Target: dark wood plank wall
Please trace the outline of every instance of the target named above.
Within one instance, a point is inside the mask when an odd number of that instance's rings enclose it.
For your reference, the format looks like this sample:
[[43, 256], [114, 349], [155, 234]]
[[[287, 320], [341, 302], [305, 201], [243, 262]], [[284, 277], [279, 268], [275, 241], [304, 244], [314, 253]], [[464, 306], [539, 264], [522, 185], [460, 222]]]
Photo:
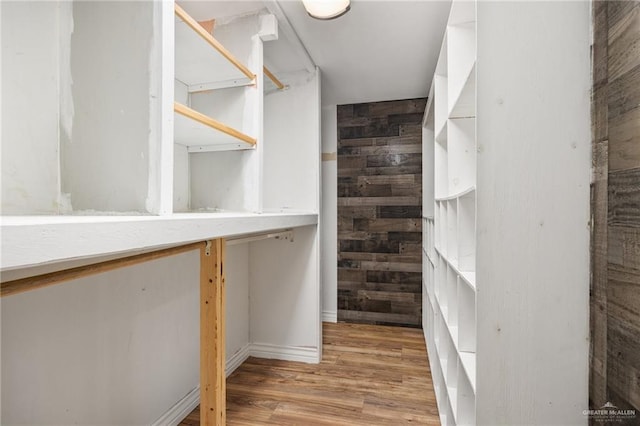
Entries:
[[592, 240], [590, 404], [592, 408], [598, 408], [608, 401], [621, 408], [638, 410], [637, 418], [630, 423], [640, 424], [640, 1], [594, 1], [593, 6], [594, 25], [592, 118], [593, 156], [592, 210], [593, 214]]
[[338, 142], [338, 319], [343, 321], [420, 327], [421, 318], [421, 240], [422, 164], [421, 143], [421, 121], [427, 99], [406, 100], [337, 106]]

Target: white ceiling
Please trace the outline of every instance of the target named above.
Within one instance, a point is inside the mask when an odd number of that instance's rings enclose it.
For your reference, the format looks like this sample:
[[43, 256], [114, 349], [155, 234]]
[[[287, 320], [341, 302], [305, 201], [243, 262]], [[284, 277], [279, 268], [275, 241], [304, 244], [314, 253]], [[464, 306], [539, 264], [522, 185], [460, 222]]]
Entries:
[[300, 1], [293, 0], [281, 1], [280, 5], [315, 63], [319, 66], [323, 74], [322, 85], [323, 105], [355, 103], [423, 97], [427, 96], [440, 49], [450, 6], [450, 1], [406, 1], [390, 0], [382, 1], [352, 0], [351, 9], [347, 14], [335, 20], [321, 21], [309, 17]]

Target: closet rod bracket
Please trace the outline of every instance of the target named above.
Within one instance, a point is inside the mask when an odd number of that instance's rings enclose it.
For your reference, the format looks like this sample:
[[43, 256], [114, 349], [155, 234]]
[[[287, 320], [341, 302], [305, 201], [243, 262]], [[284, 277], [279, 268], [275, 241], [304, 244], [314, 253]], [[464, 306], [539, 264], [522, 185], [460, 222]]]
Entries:
[[211, 240], [207, 240], [206, 242], [205, 249], [205, 256], [210, 256], [211, 254], [212, 241]]

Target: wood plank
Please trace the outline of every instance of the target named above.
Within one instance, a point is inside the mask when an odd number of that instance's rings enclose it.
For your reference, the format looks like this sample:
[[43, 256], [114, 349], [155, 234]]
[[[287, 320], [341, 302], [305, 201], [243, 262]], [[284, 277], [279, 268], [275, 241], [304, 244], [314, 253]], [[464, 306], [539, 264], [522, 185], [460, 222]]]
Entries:
[[279, 90], [284, 90], [285, 86], [266, 66], [262, 68], [265, 76], [266, 75], [276, 86]]
[[593, 70], [594, 90], [607, 84], [608, 76], [608, 13], [608, 2], [603, 0], [597, 0], [593, 2], [593, 10], [592, 14], [593, 28], [592, 60]]
[[369, 114], [374, 117], [381, 117], [396, 114], [422, 114], [426, 106], [426, 98], [420, 98], [411, 100], [389, 101], [370, 103], [368, 109]]
[[382, 324], [389, 325], [391, 324], [396, 325], [401, 324], [407, 326], [420, 326], [420, 319], [413, 315], [374, 312], [370, 312], [347, 310], [338, 309], [338, 316], [344, 321], [363, 321], [370, 324]]
[[421, 179], [421, 175], [407, 174], [402, 174], [398, 175], [389, 175], [357, 176], [357, 184], [361, 185], [364, 184], [372, 184], [376, 185], [381, 184], [412, 184], [417, 183]]
[[[640, 64], [602, 89], [607, 91], [607, 124], [606, 128], [599, 123], [596, 124], [607, 130], [609, 143], [609, 171], [627, 170], [640, 167]], [[605, 117], [597, 116], [600, 121]]]
[[353, 168], [344, 168], [338, 170], [338, 177], [366, 176], [383, 175], [410, 174], [418, 174], [422, 173], [422, 165], [413, 165], [411, 166], [402, 166], [380, 167], [369, 167], [365, 168], [361, 167]]
[[608, 6], [608, 78], [609, 82], [613, 81], [640, 64], [640, 2], [634, 1], [609, 1]]
[[640, 341], [637, 337], [640, 330], [631, 327], [614, 316], [609, 315], [608, 321], [608, 351], [607, 372], [608, 386], [613, 389], [623, 397], [632, 405], [636, 407], [640, 406], [640, 380], [636, 380], [640, 373]]
[[640, 270], [613, 264], [609, 266], [608, 274], [609, 280], [607, 292], [607, 313], [626, 325], [631, 329], [635, 329], [638, 334], [640, 334]]
[[358, 297], [361, 297], [373, 300], [395, 301], [410, 302], [414, 302], [415, 298], [414, 293], [400, 293], [396, 292], [380, 291], [358, 290], [357, 293]]
[[401, 205], [405, 205], [409, 206], [414, 205], [421, 205], [421, 199], [418, 197], [407, 197], [403, 196], [401, 197], [344, 197], [338, 198], [338, 206], [378, 206]]
[[[394, 137], [376, 138], [374, 145], [378, 146], [391, 145], [410, 145], [421, 144], [421, 132], [415, 135], [411, 134], [398, 136]], [[402, 132], [402, 125], [401, 127], [401, 134]]]
[[361, 268], [366, 270], [381, 271], [389, 271], [412, 272], [422, 272], [422, 262], [414, 263], [384, 262], [376, 261], [361, 261]]
[[200, 249], [200, 419], [202, 424], [209, 425], [225, 425], [226, 403], [225, 388], [222, 383], [225, 377], [224, 346], [223, 298], [224, 294], [223, 266], [222, 262], [224, 241], [216, 238]]
[[[591, 406], [600, 407], [607, 402], [606, 364], [607, 360], [607, 316], [608, 254], [608, 239], [607, 235], [608, 227], [607, 219], [608, 211], [608, 141], [598, 141], [599, 136], [597, 130], [594, 134], [595, 141], [593, 145], [593, 171], [592, 196], [591, 259], [592, 265], [590, 311], [590, 333], [591, 337], [590, 354], [590, 377], [589, 384], [590, 390]], [[604, 124], [606, 129], [606, 120], [596, 126], [600, 127]], [[606, 110], [606, 105], [598, 107]]]
[[609, 264], [617, 265], [632, 269], [640, 269], [640, 228], [633, 227], [611, 226], [607, 230], [608, 242], [608, 260]]
[[374, 233], [366, 231], [343, 231], [343, 229], [339, 227], [338, 238], [340, 240], [387, 240], [388, 234], [383, 232], [379, 233]]
[[194, 243], [136, 255], [59, 271], [16, 280], [3, 282], [0, 285], [0, 297], [4, 297], [67, 281], [81, 278], [101, 273], [150, 261], [157, 259], [199, 249], [204, 246], [203, 242]]
[[369, 168], [386, 167], [409, 166], [415, 166], [422, 165], [422, 160], [421, 155], [405, 154], [383, 154], [379, 155], [366, 155], [366, 167]]
[[366, 146], [357, 148], [360, 155], [377, 155], [400, 154], [422, 154], [422, 148], [421, 141], [416, 139], [414, 144], [391, 145], [385, 144], [387, 145]]
[[174, 111], [179, 114], [207, 126], [250, 144], [254, 146], [257, 142], [256, 139], [218, 121], [210, 117], [177, 102], [174, 102]]
[[422, 214], [422, 206], [378, 206], [378, 212], [377, 217], [382, 219], [401, 218], [421, 218]]
[[354, 230], [357, 231], [380, 232], [390, 232], [394, 231], [403, 232], [421, 232], [422, 220], [415, 218], [392, 218], [390, 219], [354, 219]]
[[417, 263], [421, 263], [422, 259], [421, 255], [405, 255], [382, 253], [370, 253], [348, 252], [343, 252], [339, 254], [339, 258], [345, 259], [358, 260], [373, 261], [384, 262]]
[[609, 192], [608, 201], [608, 225], [640, 227], [640, 168], [614, 172], [609, 172], [608, 183]]

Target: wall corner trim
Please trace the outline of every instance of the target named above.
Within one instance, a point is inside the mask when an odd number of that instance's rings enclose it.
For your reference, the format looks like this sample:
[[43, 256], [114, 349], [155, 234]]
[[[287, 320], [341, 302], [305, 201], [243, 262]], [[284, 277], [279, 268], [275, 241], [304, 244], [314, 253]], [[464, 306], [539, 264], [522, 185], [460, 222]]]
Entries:
[[250, 351], [250, 356], [259, 358], [274, 359], [310, 363], [320, 363], [321, 355], [318, 348], [312, 347], [285, 346], [262, 343], [252, 343]]
[[337, 323], [337, 311], [323, 311], [322, 314], [322, 321], [325, 322], [333, 323]]
[[197, 386], [173, 406], [152, 424], [152, 426], [178, 426], [182, 420], [188, 416], [198, 405], [200, 400], [200, 386]]
[[[198, 385], [174, 405], [152, 424], [152, 426], [177, 426], [199, 405], [200, 399], [200, 386]], [[226, 360], [225, 375], [227, 377], [237, 369], [250, 355], [251, 344], [248, 343]]]

